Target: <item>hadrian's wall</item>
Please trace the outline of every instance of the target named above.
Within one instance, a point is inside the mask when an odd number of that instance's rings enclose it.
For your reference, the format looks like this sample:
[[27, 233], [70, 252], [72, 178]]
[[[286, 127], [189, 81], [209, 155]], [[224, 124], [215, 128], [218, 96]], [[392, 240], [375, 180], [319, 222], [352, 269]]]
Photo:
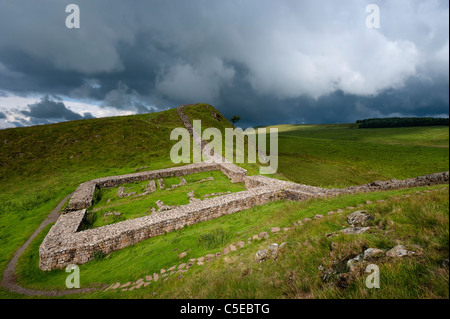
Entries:
[[237, 193], [217, 197], [192, 204], [185, 205], [171, 210], [155, 213], [151, 215], [84, 231], [76, 232], [85, 214], [85, 210], [74, 211], [60, 216], [57, 222], [50, 230], [39, 249], [40, 258], [39, 267], [43, 270], [47, 270], [65, 267], [69, 264], [81, 264], [93, 259], [97, 251], [106, 254], [126, 247], [149, 238], [204, 221], [213, 219], [224, 215], [233, 213], [259, 205], [285, 198], [281, 189], [268, 187], [259, 187]]
[[96, 188], [108, 188], [115, 187], [122, 184], [138, 181], [142, 181], [170, 177], [178, 177], [191, 174], [209, 171], [220, 170], [234, 183], [243, 182], [246, 175], [246, 170], [232, 164], [226, 163], [209, 163], [201, 162], [178, 167], [136, 173], [95, 179], [81, 184], [78, 187], [71, 198], [68, 205], [69, 210], [78, 210], [86, 208], [92, 205], [94, 193]]
[[[77, 231], [85, 215], [85, 210], [77, 210], [62, 215], [51, 229], [41, 245], [39, 250], [40, 258], [39, 267], [43, 270], [47, 270], [65, 267], [69, 264], [81, 264], [92, 260], [97, 252], [105, 254], [124, 248], [151, 237], [163, 234], [190, 225], [247, 209], [258, 205], [262, 205], [272, 201], [283, 199], [300, 201], [311, 198], [332, 196], [360, 192], [369, 192], [446, 183], [449, 181], [449, 172], [444, 172], [403, 180], [378, 181], [369, 184], [341, 189], [327, 189], [288, 182], [261, 176], [250, 176], [245, 178], [246, 191], [213, 198], [190, 204], [166, 211], [154, 213], [148, 216], [125, 221], [98, 228], [81, 231]], [[100, 185], [111, 185], [121, 180], [128, 182], [129, 178], [115, 177], [113, 182], [107, 184], [106, 179], [101, 179]]]

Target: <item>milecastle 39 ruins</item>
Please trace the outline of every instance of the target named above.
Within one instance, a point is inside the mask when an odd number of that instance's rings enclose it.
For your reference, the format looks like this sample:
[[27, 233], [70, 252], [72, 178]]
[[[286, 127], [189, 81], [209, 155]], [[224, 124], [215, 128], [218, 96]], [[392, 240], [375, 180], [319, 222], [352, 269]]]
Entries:
[[[312, 198], [335, 196], [345, 194], [405, 188], [445, 183], [449, 182], [449, 172], [439, 173], [403, 180], [378, 181], [368, 184], [340, 189], [329, 189], [298, 184], [262, 176], [247, 176], [247, 171], [227, 161], [221, 156], [210, 151], [205, 151], [205, 143], [195, 131], [183, 110], [184, 105], [176, 109], [182, 121], [190, 133], [194, 142], [200, 147], [208, 159], [207, 161], [170, 168], [95, 179], [81, 184], [72, 195], [68, 205], [68, 212], [61, 214], [56, 223], [50, 230], [39, 248], [40, 261], [39, 266], [42, 270], [61, 269], [70, 264], [82, 264], [94, 259], [96, 253], [108, 254], [152, 237], [170, 232], [187, 226], [244, 210], [255, 206], [282, 199], [300, 201]], [[208, 171], [221, 171], [234, 183], [244, 183], [246, 190], [216, 197], [192, 202], [172, 209], [155, 212], [149, 215], [87, 230], [79, 231], [86, 214], [86, 209], [94, 204], [94, 193], [97, 188], [109, 188], [136, 181], [156, 181], [162, 178], [183, 176]]]

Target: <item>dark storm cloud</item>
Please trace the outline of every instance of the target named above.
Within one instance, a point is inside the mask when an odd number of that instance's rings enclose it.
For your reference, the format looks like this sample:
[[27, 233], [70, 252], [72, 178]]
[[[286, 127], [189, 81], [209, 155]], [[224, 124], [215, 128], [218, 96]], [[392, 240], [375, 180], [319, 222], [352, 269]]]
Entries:
[[93, 118], [92, 114], [88, 113], [81, 115], [72, 111], [66, 107], [64, 103], [57, 100], [52, 99], [47, 95], [42, 98], [40, 102], [28, 105], [28, 110], [21, 111], [22, 114], [28, 117], [30, 117], [30, 121], [22, 120], [25, 124], [28, 122], [34, 124], [45, 124], [52, 123], [49, 119], [70, 120], [79, 120], [84, 119]]
[[136, 1], [131, 5], [122, 1], [77, 1], [81, 14], [81, 29], [67, 29], [64, 24], [66, 3], [51, 1], [0, 1], [0, 96], [11, 94], [26, 96], [30, 93], [62, 97], [59, 101], [47, 98], [24, 111], [31, 121], [44, 122], [49, 119], [78, 119], [86, 117], [65, 108], [63, 97], [83, 101], [92, 101], [101, 106], [144, 113], [190, 103], [203, 102], [215, 105], [228, 119], [234, 114], [240, 115], [242, 126], [278, 123], [330, 123], [352, 121], [362, 118], [401, 114], [413, 116], [448, 114], [448, 49], [448, 1], [376, 1], [380, 7], [382, 28], [378, 31], [365, 28], [365, 6], [373, 1], [348, 0], [344, 1], [265, 1], [208, 1], [202, 0]]
[[6, 117], [6, 115], [4, 113], [0, 112], [0, 119], [5, 119]]

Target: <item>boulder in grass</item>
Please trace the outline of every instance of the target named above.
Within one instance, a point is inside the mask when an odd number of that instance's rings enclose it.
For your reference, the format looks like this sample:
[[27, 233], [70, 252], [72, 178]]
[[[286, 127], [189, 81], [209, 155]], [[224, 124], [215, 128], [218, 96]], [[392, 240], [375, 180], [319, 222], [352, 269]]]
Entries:
[[356, 211], [347, 216], [347, 222], [351, 225], [355, 227], [362, 227], [366, 226], [368, 222], [372, 219], [371, 215], [369, 214], [365, 211]]
[[360, 234], [365, 233], [368, 229], [369, 231], [370, 227], [350, 227], [352, 228], [348, 228], [341, 230], [340, 231], [340, 232], [348, 235], [356, 234]]
[[416, 255], [416, 252], [408, 250], [404, 245], [398, 245], [388, 250], [390, 251], [386, 252], [386, 256], [391, 257], [400, 257]]
[[363, 258], [364, 260], [373, 259], [381, 257], [385, 255], [385, 251], [382, 250], [377, 248], [369, 248], [364, 251]]
[[266, 249], [262, 249], [264, 250], [260, 250], [256, 252], [256, 256], [255, 258], [256, 262], [261, 262], [265, 261], [268, 257], [268, 250]]

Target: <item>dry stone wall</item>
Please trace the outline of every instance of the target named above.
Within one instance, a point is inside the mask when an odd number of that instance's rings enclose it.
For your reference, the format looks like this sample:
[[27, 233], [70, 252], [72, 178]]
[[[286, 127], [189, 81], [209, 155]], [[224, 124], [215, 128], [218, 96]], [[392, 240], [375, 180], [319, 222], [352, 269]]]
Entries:
[[[448, 183], [449, 179], [449, 172], [421, 176], [413, 179], [384, 181], [379, 181], [364, 185], [340, 189], [327, 189], [277, 180], [262, 176], [251, 176], [244, 179], [247, 190], [240, 192], [204, 200], [181, 206], [170, 210], [157, 212], [147, 216], [117, 223], [98, 228], [82, 231], [78, 231], [85, 215], [85, 209], [73, 211], [60, 216], [57, 222], [50, 230], [39, 249], [40, 258], [39, 267], [43, 270], [47, 270], [65, 267], [69, 264], [80, 264], [85, 263], [93, 259], [96, 253], [106, 254], [129, 246], [149, 238], [179, 229], [200, 222], [213, 219], [227, 214], [231, 214], [273, 201], [284, 199], [296, 201], [319, 197], [334, 196], [341, 194], [377, 191], [437, 184]], [[119, 177], [113, 181], [123, 180]], [[190, 172], [189, 168], [184, 172]], [[101, 185], [112, 185], [108, 183]]]
[[217, 197], [182, 206], [171, 210], [159, 212], [143, 217], [125, 221], [93, 229], [77, 232], [85, 214], [85, 209], [61, 215], [57, 222], [50, 230], [39, 250], [40, 258], [39, 267], [43, 270], [47, 270], [65, 267], [69, 264], [81, 264], [92, 260], [97, 252], [106, 254], [129, 246], [146, 239], [182, 228], [189, 225], [215, 218], [284, 198], [284, 193], [279, 188], [259, 187], [237, 193]]

